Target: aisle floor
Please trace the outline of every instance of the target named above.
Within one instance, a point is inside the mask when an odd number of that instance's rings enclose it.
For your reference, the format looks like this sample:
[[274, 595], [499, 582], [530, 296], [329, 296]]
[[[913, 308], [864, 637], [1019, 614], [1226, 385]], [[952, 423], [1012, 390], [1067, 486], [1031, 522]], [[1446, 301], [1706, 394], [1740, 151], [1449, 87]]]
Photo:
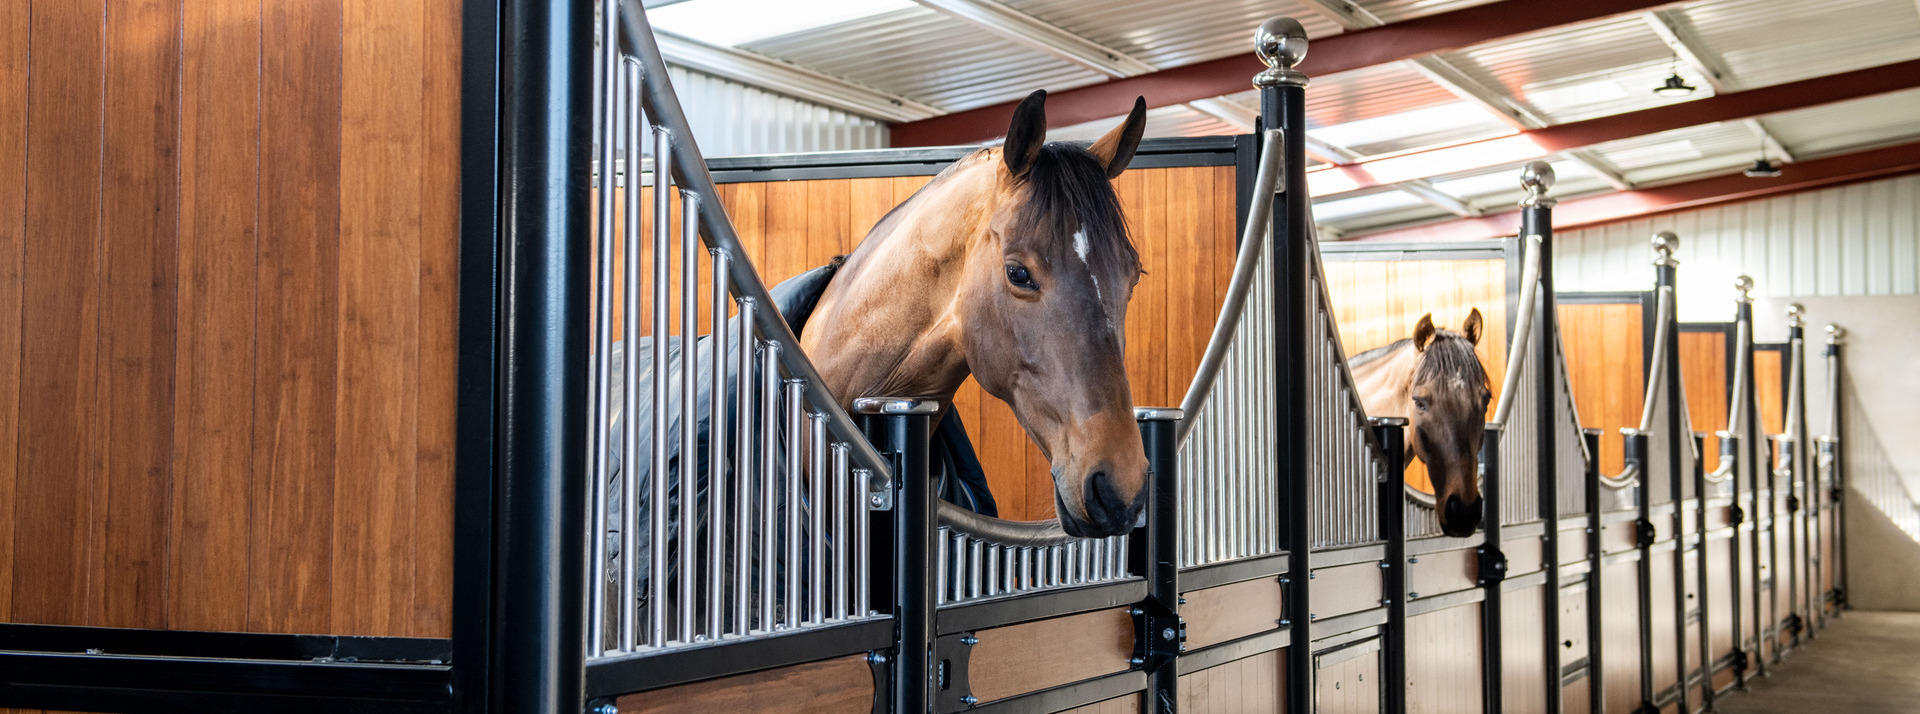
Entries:
[[1871, 714], [1920, 712], [1920, 613], [1849, 611], [1821, 631], [1817, 639], [1788, 655], [1785, 661], [1770, 668], [1770, 677], [1754, 681], [1749, 692], [1735, 692], [1720, 699], [1718, 709], [1722, 714]]

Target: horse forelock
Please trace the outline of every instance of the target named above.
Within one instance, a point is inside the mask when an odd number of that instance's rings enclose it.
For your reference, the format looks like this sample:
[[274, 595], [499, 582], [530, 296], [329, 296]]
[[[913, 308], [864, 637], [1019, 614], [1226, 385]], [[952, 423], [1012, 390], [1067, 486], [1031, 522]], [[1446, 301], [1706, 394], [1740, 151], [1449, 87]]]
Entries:
[[1031, 169], [1016, 182], [1014, 224], [1020, 240], [1031, 241], [1031, 247], [1046, 255], [1072, 255], [1085, 262], [1093, 275], [1132, 278], [1131, 272], [1139, 269], [1139, 256], [1123, 216], [1121, 204], [1103, 165], [1086, 149], [1075, 144], [1051, 143], [1043, 146]]
[[1452, 330], [1438, 329], [1415, 370], [1414, 382], [1421, 383], [1442, 379], [1456, 379], [1468, 384], [1486, 388], [1490, 387], [1489, 377], [1475, 350], [1475, 345], [1463, 335]]

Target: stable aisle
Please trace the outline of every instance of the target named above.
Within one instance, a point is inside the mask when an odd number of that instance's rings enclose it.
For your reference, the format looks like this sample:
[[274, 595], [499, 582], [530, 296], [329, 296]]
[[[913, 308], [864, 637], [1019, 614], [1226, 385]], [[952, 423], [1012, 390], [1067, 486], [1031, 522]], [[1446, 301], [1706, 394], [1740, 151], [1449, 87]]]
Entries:
[[1720, 699], [1718, 709], [1724, 714], [1875, 714], [1920, 712], [1920, 612], [1850, 611], [1829, 623], [1810, 644], [1789, 653], [1785, 661], [1768, 669], [1772, 676], [1754, 681], [1749, 692], [1734, 692]]

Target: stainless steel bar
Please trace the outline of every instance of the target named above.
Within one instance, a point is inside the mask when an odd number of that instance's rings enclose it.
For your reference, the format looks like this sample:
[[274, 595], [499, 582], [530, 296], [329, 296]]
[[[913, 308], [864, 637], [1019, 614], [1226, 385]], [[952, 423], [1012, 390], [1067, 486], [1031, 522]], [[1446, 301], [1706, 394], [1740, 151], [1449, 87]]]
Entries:
[[870, 574], [868, 553], [870, 549], [867, 543], [869, 532], [869, 519], [866, 505], [875, 477], [872, 473], [862, 469], [855, 469], [858, 505], [854, 510], [853, 539], [854, 568], [856, 575], [853, 596], [853, 612], [855, 617], [866, 617], [869, 612]]
[[[650, 474], [651, 498], [648, 506], [650, 530], [650, 566], [648, 576], [648, 645], [657, 647], [665, 645], [667, 633], [668, 526], [669, 506], [667, 427], [669, 423], [669, 382], [667, 378], [670, 298], [670, 262], [672, 230], [671, 215], [670, 176], [657, 170], [654, 177], [653, 294], [650, 377], [653, 388], [652, 422], [649, 426], [652, 451]], [[656, 167], [666, 165], [672, 154], [671, 134], [664, 128], [656, 126], [654, 130]]]
[[780, 342], [766, 341], [761, 351], [760, 416], [759, 486], [762, 499], [759, 519], [761, 530], [759, 560], [760, 629], [770, 632], [777, 628], [776, 607], [779, 600], [777, 582], [780, 565], [777, 537], [779, 532], [778, 517], [778, 465], [780, 390]]
[[826, 524], [828, 465], [826, 416], [816, 413], [808, 415], [810, 444], [808, 481], [809, 491], [809, 525], [806, 537], [810, 551], [807, 567], [809, 579], [808, 596], [810, 623], [818, 624], [826, 619], [826, 593], [829, 582], [826, 571]]
[[975, 538], [969, 538], [965, 562], [967, 581], [967, 598], [976, 599], [981, 596], [981, 564], [983, 560], [983, 552], [984, 544], [982, 540]]
[[728, 406], [726, 396], [730, 332], [727, 328], [729, 255], [722, 250], [712, 249], [711, 256], [710, 338], [712, 349], [709, 389], [707, 494], [708, 518], [707, 529], [708, 585], [703, 602], [707, 614], [706, 635], [716, 639], [723, 635], [724, 605], [727, 601], [725, 535], [728, 531], [726, 520], [726, 493], [729, 486], [738, 482], [726, 467], [728, 452]]
[[737, 433], [732, 479], [736, 486], [734, 536], [734, 630], [741, 635], [751, 631], [753, 590], [751, 549], [752, 539], [752, 510], [755, 494], [753, 486], [758, 472], [755, 461], [756, 450], [754, 398], [756, 383], [753, 378], [753, 360], [755, 352], [755, 340], [752, 330], [755, 302], [744, 298], [738, 301], [740, 316], [737, 336], [738, 356], [734, 366], [735, 406]]
[[936, 598], [938, 602], [950, 602], [956, 599], [952, 589], [954, 580], [951, 570], [951, 553], [956, 535], [949, 529], [941, 528], [936, 543], [936, 568], [935, 572]]
[[1001, 591], [999, 576], [1000, 556], [1003, 547], [996, 544], [989, 546], [986, 550], [986, 563], [984, 569], [985, 590], [988, 596], [999, 595]]
[[852, 575], [849, 571], [850, 557], [850, 513], [858, 504], [851, 493], [848, 449], [844, 443], [835, 443], [832, 447], [832, 468], [833, 492], [832, 505], [834, 516], [831, 543], [833, 554], [833, 565], [830, 581], [833, 585], [833, 618], [844, 620], [850, 616], [849, 591]]
[[788, 379], [783, 384], [784, 408], [786, 440], [785, 503], [783, 523], [785, 556], [783, 563], [786, 575], [782, 596], [785, 602], [781, 623], [790, 628], [799, 626], [801, 614], [803, 553], [802, 528], [802, 483], [805, 453], [805, 415], [804, 392], [807, 382], [797, 379]]
[[[589, 463], [593, 465], [588, 497], [593, 513], [591, 519], [591, 562], [587, 570], [588, 619], [586, 631], [586, 652], [591, 658], [607, 651], [605, 632], [607, 545], [606, 480], [610, 471], [607, 430], [611, 419], [610, 390], [613, 236], [616, 229], [614, 175], [617, 122], [618, 53], [609, 45], [600, 49], [600, 85], [596, 90], [601, 103], [599, 140], [598, 193], [597, 268], [594, 295], [594, 345], [590, 364], [593, 395], [588, 430]], [[603, 37], [611, 37], [615, 22], [604, 23]]]
[[682, 266], [680, 283], [676, 292], [682, 307], [679, 329], [680, 360], [677, 369], [680, 387], [678, 471], [680, 490], [678, 561], [677, 578], [679, 601], [674, 605], [678, 618], [678, 635], [684, 641], [695, 641], [696, 613], [700, 604], [696, 586], [699, 582], [699, 565], [694, 556], [699, 550], [697, 541], [698, 455], [696, 451], [698, 368], [697, 332], [697, 282], [699, 237], [698, 232], [699, 196], [682, 190], [681, 238], [680, 257]]
[[621, 567], [619, 587], [618, 650], [631, 652], [638, 646], [639, 523], [640, 506], [638, 473], [641, 456], [638, 410], [640, 404], [638, 350], [634, 349], [640, 339], [641, 293], [643, 284], [640, 258], [642, 213], [644, 206], [639, 188], [639, 164], [643, 135], [643, 123], [638, 100], [641, 80], [638, 65], [628, 61], [624, 67], [626, 94], [621, 104], [626, 111], [627, 170], [624, 197], [626, 219], [623, 226], [624, 256], [624, 306], [622, 330], [626, 347], [622, 370], [623, 394], [621, 494]]

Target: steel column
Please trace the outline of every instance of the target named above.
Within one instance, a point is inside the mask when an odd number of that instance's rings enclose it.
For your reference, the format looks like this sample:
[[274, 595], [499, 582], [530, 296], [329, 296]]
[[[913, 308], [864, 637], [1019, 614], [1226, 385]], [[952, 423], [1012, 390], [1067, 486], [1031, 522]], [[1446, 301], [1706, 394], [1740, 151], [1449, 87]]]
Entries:
[[1557, 363], [1559, 338], [1553, 276], [1552, 210], [1557, 201], [1545, 195], [1556, 179], [1550, 164], [1535, 161], [1524, 168], [1520, 180], [1528, 195], [1522, 202], [1521, 230], [1523, 256], [1527, 236], [1539, 236], [1537, 307], [1538, 338], [1532, 343], [1536, 372], [1536, 418], [1538, 497], [1539, 514], [1543, 521], [1542, 550], [1546, 581], [1543, 594], [1542, 644], [1546, 666], [1546, 701], [1548, 714], [1558, 714], [1563, 710], [1561, 678], [1560, 592], [1558, 479], [1558, 378], [1561, 368]]
[[929, 476], [931, 418], [940, 408], [937, 402], [899, 399], [857, 399], [854, 407], [875, 450], [893, 460], [894, 510], [873, 512], [874, 571], [891, 573], [890, 579], [875, 578], [875, 587], [886, 587], [888, 591], [874, 595], [877, 601], [890, 603], [896, 626], [895, 648], [891, 654], [891, 711], [902, 714], [929, 712], [935, 689], [932, 651], [935, 640], [936, 601], [930, 564], [935, 557], [938, 497]]
[[[1145, 566], [1143, 574], [1147, 581], [1147, 603], [1141, 604], [1158, 612], [1178, 614], [1181, 603], [1179, 577], [1179, 513], [1176, 430], [1181, 414], [1178, 410], [1137, 410], [1137, 416], [1149, 466], [1149, 495], [1145, 528], [1135, 532], [1145, 537], [1134, 546]], [[1148, 714], [1174, 714], [1178, 711], [1179, 691], [1178, 652], [1184, 649], [1184, 631], [1173, 642], [1157, 641], [1161, 652], [1171, 652], [1172, 656], [1149, 659], [1150, 669], [1144, 711]], [[1144, 637], [1153, 638], [1158, 633], [1144, 632]]]
[[1405, 492], [1404, 484], [1407, 418], [1377, 417], [1370, 420], [1386, 461], [1386, 476], [1379, 484], [1376, 506], [1379, 513], [1379, 529], [1386, 551], [1382, 567], [1382, 592], [1386, 595], [1387, 621], [1383, 630], [1382, 679], [1385, 690], [1381, 702], [1382, 714], [1405, 714], [1407, 707], [1406, 686], [1407, 618]]

